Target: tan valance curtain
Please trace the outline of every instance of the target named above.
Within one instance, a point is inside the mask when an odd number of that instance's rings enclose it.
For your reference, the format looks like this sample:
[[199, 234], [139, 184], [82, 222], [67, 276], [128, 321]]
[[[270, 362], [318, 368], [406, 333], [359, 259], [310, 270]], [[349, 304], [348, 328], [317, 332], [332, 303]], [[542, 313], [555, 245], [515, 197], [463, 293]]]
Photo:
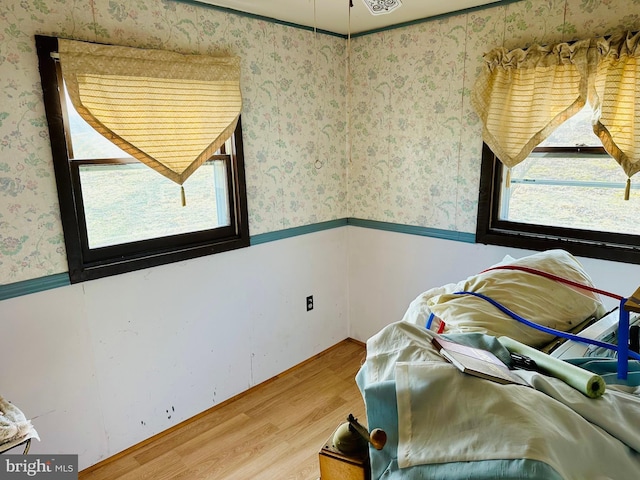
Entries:
[[596, 114], [597, 120], [594, 124], [594, 131], [601, 140], [606, 151], [621, 165], [629, 178], [640, 170], [640, 33], [622, 33], [606, 38], [598, 39], [596, 43], [598, 59], [594, 75], [594, 87], [590, 92], [589, 100]]
[[580, 110], [586, 102], [589, 40], [572, 44], [564, 43], [551, 46], [533, 46], [526, 50], [520, 49], [509, 51], [503, 48], [496, 48], [485, 55], [486, 65], [476, 83], [471, 100], [484, 125], [483, 136], [484, 140], [505, 165], [511, 167], [523, 161], [537, 145], [547, 137], [554, 129]]
[[595, 112], [593, 120], [594, 132], [601, 138], [604, 148], [624, 169], [629, 177], [640, 170], [640, 82], [640, 39], [639, 34], [624, 32], [605, 38], [598, 38], [546, 46], [535, 45], [525, 50], [497, 48], [485, 54], [485, 66], [474, 87], [471, 97], [472, 103], [483, 123], [483, 139], [506, 166], [511, 167], [525, 159], [537, 145], [550, 135], [554, 129], [580, 110], [588, 99]]
[[200, 55], [186, 55], [173, 52], [106, 45], [59, 39], [59, 54], [63, 77], [71, 100], [78, 113], [97, 131], [133, 157], [180, 185], [203, 163], [209, 159], [234, 132], [241, 110], [240, 75], [239, 59], [235, 57], [215, 57]]

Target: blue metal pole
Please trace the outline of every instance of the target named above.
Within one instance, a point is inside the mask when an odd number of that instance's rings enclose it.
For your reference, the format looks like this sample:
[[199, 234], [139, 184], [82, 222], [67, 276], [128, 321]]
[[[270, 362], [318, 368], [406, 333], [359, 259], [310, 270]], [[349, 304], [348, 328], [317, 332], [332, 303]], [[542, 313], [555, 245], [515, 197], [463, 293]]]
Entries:
[[629, 354], [629, 330], [630, 316], [629, 311], [625, 309], [626, 298], [623, 298], [620, 302], [619, 313], [618, 336], [618, 349], [617, 372], [617, 378], [627, 380]]

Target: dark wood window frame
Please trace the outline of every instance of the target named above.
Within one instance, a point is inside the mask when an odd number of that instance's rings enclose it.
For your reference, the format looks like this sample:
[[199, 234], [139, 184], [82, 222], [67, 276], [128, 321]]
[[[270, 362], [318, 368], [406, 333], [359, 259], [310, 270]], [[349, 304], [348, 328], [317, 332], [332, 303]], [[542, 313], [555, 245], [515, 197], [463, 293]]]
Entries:
[[[105, 247], [90, 249], [88, 243], [78, 170], [80, 165], [91, 161], [70, 160], [66, 120], [60, 93], [62, 79], [58, 64], [51, 54], [58, 51], [57, 37], [35, 36], [46, 113], [49, 129], [57, 188], [71, 283], [75, 283], [203, 256], [249, 246], [249, 234], [241, 123], [240, 119], [233, 135], [233, 151], [214, 156], [211, 160], [222, 160], [226, 162], [229, 199], [230, 225], [214, 229], [145, 240]], [[122, 159], [103, 159], [100, 163], [127, 163]]]
[[[573, 255], [636, 264], [640, 264], [640, 236], [624, 234], [548, 226], [505, 221], [499, 219], [501, 181], [504, 167], [502, 163], [487, 145], [483, 144], [476, 236], [476, 243], [522, 248], [540, 251], [550, 249], [564, 249]], [[574, 149], [587, 153], [587, 149], [581, 147]]]

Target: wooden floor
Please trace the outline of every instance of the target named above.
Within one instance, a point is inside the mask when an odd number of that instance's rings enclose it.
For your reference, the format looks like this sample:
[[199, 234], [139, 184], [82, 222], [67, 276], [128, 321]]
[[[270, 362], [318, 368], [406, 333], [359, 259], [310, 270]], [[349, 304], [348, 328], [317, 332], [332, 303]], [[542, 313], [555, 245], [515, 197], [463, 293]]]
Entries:
[[129, 450], [124, 454], [81, 472], [79, 476], [80, 480], [131, 479], [238, 480], [294, 480], [317, 480], [319, 476], [318, 453], [335, 429], [352, 413], [366, 426], [364, 404], [354, 378], [365, 357], [365, 346], [353, 341], [346, 340], [309, 361], [213, 409], [167, 434], [154, 439], [150, 443]]

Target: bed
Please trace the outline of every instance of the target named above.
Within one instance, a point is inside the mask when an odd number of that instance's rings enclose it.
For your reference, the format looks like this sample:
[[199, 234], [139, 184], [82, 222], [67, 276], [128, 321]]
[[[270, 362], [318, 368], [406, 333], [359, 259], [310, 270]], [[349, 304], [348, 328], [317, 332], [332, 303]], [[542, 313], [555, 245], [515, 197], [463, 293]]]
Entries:
[[[577, 352], [550, 332], [567, 330], [582, 335], [590, 330], [601, 336], [600, 322], [609, 323], [618, 312], [607, 312], [599, 293], [586, 291], [574, 285], [594, 286], [588, 274], [574, 257], [562, 250], [552, 250], [517, 259], [506, 257], [503, 262], [460, 282], [428, 290], [411, 303], [403, 319], [386, 327], [367, 341], [367, 357], [355, 379], [365, 402], [368, 427], [384, 429], [388, 443], [380, 450], [370, 448], [371, 479], [543, 479], [547, 480], [640, 479], [640, 369], [636, 360], [625, 361], [625, 374], [620, 376], [617, 358], [595, 355], [592, 348], [577, 350], [590, 355], [568, 359], [566, 352]], [[463, 374], [440, 355], [430, 341], [438, 334], [460, 343], [486, 349], [509, 364], [510, 353], [497, 338], [505, 336], [565, 360], [602, 376], [606, 383], [606, 392], [597, 398], [589, 398], [563, 381], [534, 371], [518, 371], [530, 386], [504, 385]], [[552, 330], [539, 331], [510, 317], [485, 300], [483, 296], [494, 299], [509, 310]], [[531, 271], [545, 272], [570, 281], [569, 285]]]

